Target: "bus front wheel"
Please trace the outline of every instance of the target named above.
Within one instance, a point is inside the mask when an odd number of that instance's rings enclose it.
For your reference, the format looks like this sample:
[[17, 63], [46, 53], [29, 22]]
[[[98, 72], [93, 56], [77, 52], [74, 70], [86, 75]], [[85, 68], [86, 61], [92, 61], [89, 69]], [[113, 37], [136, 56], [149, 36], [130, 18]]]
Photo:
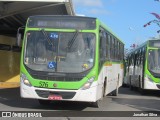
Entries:
[[97, 100], [96, 102], [92, 102], [92, 106], [98, 108], [100, 107], [100, 101], [102, 100]]
[[95, 102], [93, 102], [91, 103], [93, 107], [99, 108], [100, 106], [100, 102], [102, 101], [105, 96], [105, 93], [106, 83], [105, 81], [102, 88], [101, 97], [101, 98]]

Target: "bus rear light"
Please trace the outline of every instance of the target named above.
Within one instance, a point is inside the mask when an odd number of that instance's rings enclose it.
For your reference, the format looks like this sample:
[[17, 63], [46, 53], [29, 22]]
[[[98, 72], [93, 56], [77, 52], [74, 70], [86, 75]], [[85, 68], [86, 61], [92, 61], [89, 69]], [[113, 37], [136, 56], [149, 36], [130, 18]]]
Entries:
[[89, 89], [92, 84], [94, 81], [95, 77], [91, 77], [82, 87], [81, 89], [84, 90]]

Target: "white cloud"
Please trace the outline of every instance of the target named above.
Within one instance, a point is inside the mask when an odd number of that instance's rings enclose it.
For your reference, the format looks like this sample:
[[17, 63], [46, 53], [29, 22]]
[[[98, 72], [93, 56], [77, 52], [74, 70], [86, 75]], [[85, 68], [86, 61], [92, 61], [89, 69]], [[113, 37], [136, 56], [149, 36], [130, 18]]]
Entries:
[[104, 9], [91, 9], [87, 12], [90, 14], [98, 15], [102, 14], [105, 15], [109, 15], [110, 13], [110, 12]]
[[109, 15], [113, 14], [111, 12], [107, 10], [107, 6], [105, 5], [111, 5], [109, 4], [114, 3], [117, 1], [115, 0], [107, 0], [109, 1], [103, 0], [72, 0], [74, 4], [74, 7], [77, 13], [78, 14], [82, 14], [90, 16], [105, 15]]
[[80, 6], [91, 7], [102, 7], [103, 5], [102, 0], [73, 0], [73, 2], [76, 6]]

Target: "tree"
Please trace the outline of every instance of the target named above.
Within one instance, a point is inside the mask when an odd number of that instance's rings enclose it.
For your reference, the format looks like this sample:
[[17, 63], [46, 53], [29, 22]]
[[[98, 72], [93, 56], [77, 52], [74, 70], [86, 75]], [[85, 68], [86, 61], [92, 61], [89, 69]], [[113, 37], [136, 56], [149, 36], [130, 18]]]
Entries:
[[[160, 28], [160, 14], [154, 13], [155, 12], [151, 13], [153, 15], [157, 18], [155, 19], [150, 21], [143, 26], [146, 27], [150, 25], [152, 24], [150, 23], [154, 23], [157, 24]], [[153, 0], [159, 2], [160, 2], [160, 0]], [[160, 33], [160, 30], [158, 30], [157, 33]]]

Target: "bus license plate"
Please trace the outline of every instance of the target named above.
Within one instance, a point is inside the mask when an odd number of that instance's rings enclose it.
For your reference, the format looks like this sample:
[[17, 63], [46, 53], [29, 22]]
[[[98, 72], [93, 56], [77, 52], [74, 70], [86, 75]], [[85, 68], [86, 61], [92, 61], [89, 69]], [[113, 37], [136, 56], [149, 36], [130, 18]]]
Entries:
[[58, 95], [49, 95], [48, 99], [51, 100], [62, 100], [62, 96]]

